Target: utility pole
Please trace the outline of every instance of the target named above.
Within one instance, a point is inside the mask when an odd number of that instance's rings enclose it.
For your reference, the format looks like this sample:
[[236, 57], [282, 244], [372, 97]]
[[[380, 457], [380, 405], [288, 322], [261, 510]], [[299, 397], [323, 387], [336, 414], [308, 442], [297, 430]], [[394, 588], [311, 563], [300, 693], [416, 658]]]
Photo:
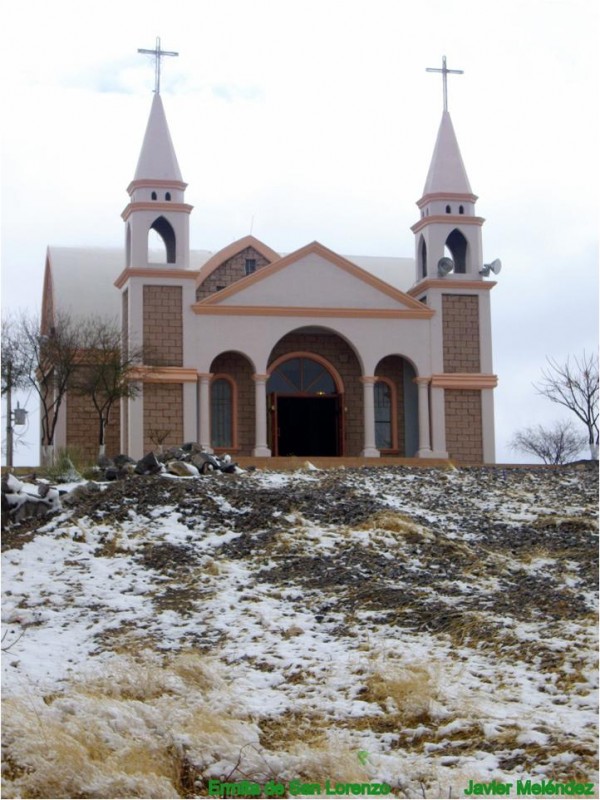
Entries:
[[5, 395], [6, 397], [6, 463], [7, 467], [12, 468], [13, 464], [13, 438], [12, 415], [12, 365], [9, 360], [7, 367], [7, 390]]

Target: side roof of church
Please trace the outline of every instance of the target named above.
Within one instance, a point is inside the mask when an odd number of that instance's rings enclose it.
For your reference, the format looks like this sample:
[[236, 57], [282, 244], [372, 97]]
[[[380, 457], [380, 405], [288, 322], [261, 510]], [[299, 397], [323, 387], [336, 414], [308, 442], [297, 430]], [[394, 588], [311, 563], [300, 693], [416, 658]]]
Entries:
[[[42, 308], [42, 320], [50, 320], [55, 312], [63, 311], [77, 318], [82, 317], [99, 316], [117, 319], [120, 314], [120, 296], [114, 284], [123, 269], [123, 249], [118, 247], [70, 247], [48, 246], [46, 258]], [[405, 291], [414, 284], [414, 258], [364, 256], [343, 256], [349, 261], [398, 290]], [[245, 237], [218, 251], [190, 250], [190, 271], [199, 271], [199, 285], [220, 265], [232, 255], [243, 251], [251, 237]], [[159, 261], [159, 250], [151, 254], [151, 260]], [[277, 258], [283, 258], [290, 254], [270, 252]]]

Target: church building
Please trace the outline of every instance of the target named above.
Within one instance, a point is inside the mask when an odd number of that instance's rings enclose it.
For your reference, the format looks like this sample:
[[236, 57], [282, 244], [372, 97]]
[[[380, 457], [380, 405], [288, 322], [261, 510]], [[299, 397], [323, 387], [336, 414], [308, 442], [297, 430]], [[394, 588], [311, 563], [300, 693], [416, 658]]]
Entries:
[[[414, 226], [414, 258], [355, 257], [336, 253], [314, 241], [283, 255], [250, 234], [216, 252], [190, 250], [189, 229], [191, 212], [159, 91], [154, 92], [146, 131], [123, 213], [125, 248], [47, 248], [41, 324], [47, 329], [57, 311], [120, 318], [124, 347], [143, 347], [143, 362], [137, 374], [141, 391], [123, 402], [108, 427], [106, 455], [124, 452], [137, 459], [150, 450], [195, 441], [208, 451], [236, 456], [334, 456], [449, 458], [466, 463], [494, 463], [494, 416], [490, 292], [494, 285], [482, 253], [482, 226], [449, 113], [444, 109]], [[67, 394], [55, 438], [56, 446], [74, 448], [92, 457], [97, 451], [96, 423], [89, 400]], [[150, 247], [153, 234], [165, 245], [159, 253]]]

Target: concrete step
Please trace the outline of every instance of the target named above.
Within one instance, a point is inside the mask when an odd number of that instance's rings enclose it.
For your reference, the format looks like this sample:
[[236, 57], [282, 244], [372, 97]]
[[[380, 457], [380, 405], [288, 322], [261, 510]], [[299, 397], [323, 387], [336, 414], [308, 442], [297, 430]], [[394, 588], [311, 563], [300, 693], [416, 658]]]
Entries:
[[319, 469], [379, 467], [388, 466], [407, 466], [424, 468], [439, 467], [447, 468], [450, 464], [449, 460], [437, 459], [428, 459], [389, 457], [375, 457], [369, 458], [359, 457], [263, 457], [240, 456], [233, 459], [243, 468], [254, 466], [260, 470], [281, 471], [293, 471], [304, 468], [308, 463]]

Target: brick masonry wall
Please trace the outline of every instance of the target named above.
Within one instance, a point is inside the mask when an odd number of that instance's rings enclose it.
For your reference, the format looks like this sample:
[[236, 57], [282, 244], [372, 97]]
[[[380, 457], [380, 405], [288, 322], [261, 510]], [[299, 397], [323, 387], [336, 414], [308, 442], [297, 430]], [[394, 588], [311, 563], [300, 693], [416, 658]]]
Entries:
[[334, 366], [340, 374], [344, 385], [344, 456], [359, 456], [364, 444], [363, 429], [363, 387], [360, 380], [361, 370], [357, 359], [354, 353], [344, 340], [334, 334], [318, 333], [291, 333], [281, 339], [272, 351], [269, 361], [271, 363], [288, 352], [301, 351], [313, 352], [321, 356]]
[[253, 378], [253, 368], [246, 358], [237, 353], [229, 352], [220, 355], [213, 361], [210, 371], [214, 374], [225, 374], [233, 378], [236, 384], [237, 400], [237, 448], [234, 452], [244, 455], [250, 455], [255, 445], [255, 386]]
[[472, 463], [483, 463], [483, 448], [481, 395], [480, 391], [472, 390], [463, 391], [446, 389], [444, 394], [445, 402], [446, 446], [451, 459]]
[[183, 387], [181, 383], [174, 384], [145, 383], [143, 389], [144, 423], [144, 452], [158, 451], [157, 435], [167, 434], [162, 443], [163, 447], [183, 444]]
[[442, 295], [443, 347], [444, 373], [477, 373], [481, 372], [480, 363], [479, 330], [479, 300], [478, 296], [462, 295]]
[[[99, 419], [91, 398], [68, 392], [67, 401], [67, 448], [73, 451], [76, 456], [96, 464], [99, 445]], [[112, 408], [109, 424], [105, 432], [106, 453], [108, 457], [120, 454], [120, 403], [116, 402]]]
[[160, 366], [182, 366], [183, 360], [182, 287], [164, 286], [143, 286], [143, 326], [144, 362], [149, 365]]
[[248, 247], [235, 256], [226, 261], [211, 273], [197, 289], [196, 294], [196, 300], [201, 300], [218, 290], [218, 287], [224, 288], [246, 276], [245, 263], [247, 258], [256, 260], [256, 272], [271, 263], [261, 254], [252, 247]]
[[402, 358], [395, 356], [388, 356], [380, 361], [375, 371], [375, 376], [386, 378], [392, 381], [395, 387], [396, 393], [396, 414], [397, 436], [398, 449], [393, 453], [401, 456], [405, 456], [405, 430], [404, 407], [404, 386], [403, 379], [404, 371]]

